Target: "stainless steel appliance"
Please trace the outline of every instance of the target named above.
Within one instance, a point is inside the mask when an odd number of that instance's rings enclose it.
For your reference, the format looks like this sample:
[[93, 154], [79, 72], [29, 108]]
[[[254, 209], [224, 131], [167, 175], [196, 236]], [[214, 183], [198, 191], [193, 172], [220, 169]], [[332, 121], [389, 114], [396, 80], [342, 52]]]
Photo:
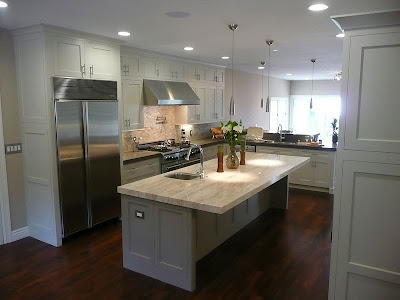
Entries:
[[189, 151], [189, 144], [187, 143], [175, 144], [173, 140], [169, 140], [167, 141], [158, 141], [153, 143], [141, 144], [139, 145], [139, 149], [144, 150], [156, 151], [161, 152], [162, 156], [161, 165], [161, 172], [164, 173], [195, 164], [200, 163], [200, 150], [194, 147], [191, 152], [188, 160], [186, 160], [187, 155]]
[[155, 80], [151, 80], [143, 79], [144, 100], [144, 104], [147, 105], [200, 105], [200, 100], [188, 83], [184, 82], [163, 81]]
[[53, 77], [55, 109], [56, 135], [58, 162], [59, 195], [60, 199], [63, 227], [63, 237], [120, 215], [120, 198], [116, 188], [121, 184], [120, 169], [117, 90], [117, 82], [113, 81], [61, 78]]

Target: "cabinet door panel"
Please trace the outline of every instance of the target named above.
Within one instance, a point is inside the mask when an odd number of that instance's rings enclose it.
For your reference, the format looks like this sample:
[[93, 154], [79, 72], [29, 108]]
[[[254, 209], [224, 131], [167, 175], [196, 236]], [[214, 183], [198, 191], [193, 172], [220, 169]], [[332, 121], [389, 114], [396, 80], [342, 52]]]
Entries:
[[215, 115], [217, 120], [223, 120], [224, 114], [224, 89], [222, 88], [217, 87], [216, 91], [215, 106]]
[[79, 78], [85, 77], [84, 73], [88, 67], [84, 65], [84, 43], [82, 40], [70, 38], [55, 37], [53, 41], [54, 67], [54, 74], [59, 76], [63, 76]]
[[400, 120], [398, 116], [400, 109], [400, 101], [398, 101], [398, 88], [400, 84], [398, 73], [400, 69], [400, 32], [376, 35], [351, 37], [350, 59], [346, 100], [346, 127], [344, 145], [344, 149], [355, 150], [389, 152], [400, 153]]
[[166, 60], [159, 60], [158, 62], [159, 78], [172, 80], [174, 77], [174, 75], [171, 68], [171, 62]]
[[143, 74], [145, 78], [151, 78], [153, 79], [158, 78], [158, 66], [157, 59], [148, 57], [142, 59], [143, 61], [144, 74]]
[[332, 162], [329, 160], [318, 160], [314, 161], [314, 186], [327, 188], [331, 187], [332, 177]]
[[142, 82], [140, 81], [123, 80], [122, 83], [123, 113], [124, 117], [123, 124], [125, 130], [141, 128], [143, 125], [143, 107], [142, 86]]
[[216, 118], [215, 110], [216, 104], [215, 106], [216, 92], [216, 88], [214, 87], [211, 87], [207, 88], [207, 95], [205, 103], [205, 119], [207, 120], [214, 121]]
[[309, 186], [313, 185], [314, 170], [312, 162], [307, 163], [307, 164], [295, 171], [290, 175], [294, 178], [292, 178], [292, 183], [294, 183], [304, 185], [309, 185]]
[[121, 73], [123, 77], [138, 77], [142, 76], [142, 71], [141, 69], [139, 57], [136, 55], [127, 54], [123, 54], [121, 58]]
[[89, 56], [88, 60], [89, 64], [89, 74], [90, 78], [97, 79], [114, 79], [118, 76], [117, 73], [120, 70], [119, 65], [119, 61], [120, 55], [116, 48], [111, 46], [94, 43], [89, 43]]
[[206, 113], [205, 109], [206, 105], [207, 89], [206, 87], [200, 86], [201, 87], [197, 87], [196, 91], [197, 95], [200, 99], [200, 105], [196, 106], [196, 112], [200, 121], [202, 121], [206, 119]]
[[223, 84], [225, 81], [225, 70], [223, 69], [216, 69], [216, 80], [217, 84]]

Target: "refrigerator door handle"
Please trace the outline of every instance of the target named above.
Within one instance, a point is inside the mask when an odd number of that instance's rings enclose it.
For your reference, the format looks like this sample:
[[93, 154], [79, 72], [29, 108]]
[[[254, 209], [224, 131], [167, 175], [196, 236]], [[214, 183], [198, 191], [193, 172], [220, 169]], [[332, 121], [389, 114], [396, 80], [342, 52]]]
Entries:
[[[90, 158], [89, 149], [88, 144], [89, 146], [88, 129], [88, 104], [86, 101], [82, 101], [83, 120], [84, 138], [84, 150], [85, 158], [86, 174], [86, 178], [90, 178]], [[87, 201], [88, 221], [88, 226], [92, 228], [92, 219], [91, 204], [90, 189], [86, 188]]]

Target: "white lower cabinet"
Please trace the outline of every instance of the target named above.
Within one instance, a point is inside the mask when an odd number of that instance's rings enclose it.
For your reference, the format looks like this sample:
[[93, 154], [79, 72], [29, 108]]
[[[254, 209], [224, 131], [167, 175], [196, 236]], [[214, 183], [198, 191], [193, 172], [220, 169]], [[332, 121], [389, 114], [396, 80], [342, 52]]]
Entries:
[[125, 184], [143, 179], [157, 175], [161, 173], [160, 159], [158, 158], [151, 158], [144, 160], [138, 161], [134, 161], [130, 163], [124, 163], [123, 167], [122, 178], [122, 184]]
[[330, 193], [333, 193], [334, 185], [334, 165], [336, 156], [336, 152], [332, 151], [311, 150], [291, 149], [275, 147], [261, 146], [256, 146], [256, 152], [267, 153], [282, 155], [286, 155], [310, 157], [310, 162], [289, 175], [289, 181], [291, 184], [328, 189]]

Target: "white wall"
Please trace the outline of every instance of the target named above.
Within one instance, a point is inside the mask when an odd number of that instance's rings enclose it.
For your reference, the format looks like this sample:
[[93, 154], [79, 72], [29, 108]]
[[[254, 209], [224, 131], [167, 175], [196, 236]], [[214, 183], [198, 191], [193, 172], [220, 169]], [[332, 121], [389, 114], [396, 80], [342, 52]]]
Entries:
[[[236, 115], [231, 118], [234, 120], [242, 120], [244, 127], [255, 126], [256, 124], [265, 130], [269, 130], [269, 113], [265, 113], [265, 103], [263, 108], [260, 106], [262, 94], [262, 80], [260, 74], [255, 74], [234, 70], [234, 76], [233, 91], [236, 107]], [[290, 92], [290, 81], [270, 77], [270, 97], [285, 97], [289, 98]], [[231, 69], [226, 69], [225, 92], [225, 118], [229, 120], [229, 105], [232, 93], [231, 75], [232, 75]], [[264, 101], [267, 97], [267, 76], [264, 76]]]
[[[2, 107], [4, 138], [5, 143], [21, 143], [18, 112], [15, 61], [13, 41], [8, 31], [0, 28], [0, 88], [2, 99], [1, 103]], [[22, 154], [11, 154], [6, 156], [7, 177], [8, 183], [10, 211], [11, 215], [11, 221], [12, 231], [27, 226], [25, 194], [24, 190]]]
[[[314, 80], [314, 84], [313, 93], [315, 95], [340, 95], [340, 81], [326, 80]], [[311, 80], [299, 80], [297, 81], [290, 81], [290, 95], [311, 95]]]

